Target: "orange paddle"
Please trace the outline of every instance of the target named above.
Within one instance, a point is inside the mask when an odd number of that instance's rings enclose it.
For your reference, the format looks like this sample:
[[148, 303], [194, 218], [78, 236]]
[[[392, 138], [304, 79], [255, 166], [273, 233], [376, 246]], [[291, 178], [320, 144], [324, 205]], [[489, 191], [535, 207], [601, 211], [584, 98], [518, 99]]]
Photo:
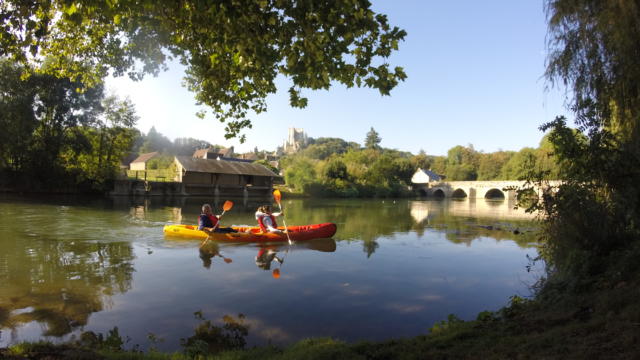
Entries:
[[[234, 205], [232, 201], [227, 200], [223, 205], [223, 213], [218, 217], [218, 221], [212, 230], [212, 232], [216, 230], [220, 223], [220, 220], [225, 213], [226, 211], [230, 210], [233, 206]], [[203, 244], [210, 240], [210, 235], [208, 235], [206, 239], [203, 242]]]
[[225, 212], [230, 210], [233, 206], [234, 205], [232, 201], [227, 200], [223, 205], [223, 213], [218, 217], [218, 221], [213, 229], [214, 230], [217, 228], [220, 222], [220, 220], [225, 213]]
[[[281, 201], [281, 192], [277, 189], [273, 191], [273, 193], [274, 199], [278, 205], [281, 213], [282, 212]], [[289, 245], [293, 244], [292, 243], [288, 232], [286, 223], [284, 214], [283, 216], [283, 222], [285, 229], [285, 233], [286, 233]]]

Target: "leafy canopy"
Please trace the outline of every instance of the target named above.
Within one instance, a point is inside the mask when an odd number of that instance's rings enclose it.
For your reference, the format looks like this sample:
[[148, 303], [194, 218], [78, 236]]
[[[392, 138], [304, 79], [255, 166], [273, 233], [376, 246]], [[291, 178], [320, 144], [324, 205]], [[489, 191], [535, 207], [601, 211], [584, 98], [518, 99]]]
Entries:
[[307, 99], [300, 95], [302, 89], [329, 89], [333, 80], [349, 87], [364, 86], [377, 89], [385, 96], [406, 76], [401, 67], [391, 68], [386, 60], [407, 34], [404, 30], [390, 26], [385, 15], [373, 13], [369, 0], [216, 0], [206, 1], [192, 0], [159, 2], [155, 0], [113, 0], [92, 2], [65, 0], [5, 0], [0, 3], [0, 56], [6, 56], [23, 63], [37, 63], [46, 57], [53, 60], [44, 72], [80, 81], [89, 87], [94, 86], [110, 73], [116, 76], [128, 75], [133, 79], [142, 79], [145, 74], [157, 75], [170, 59], [176, 58], [187, 67], [185, 81], [187, 88], [195, 93], [197, 102], [212, 108], [214, 116], [222, 122], [227, 121], [226, 138], [237, 136], [242, 129], [252, 125], [247, 118], [249, 110], [259, 114], [267, 109], [266, 96], [276, 92], [275, 78], [280, 74], [291, 80], [290, 104], [295, 107], [306, 107]]

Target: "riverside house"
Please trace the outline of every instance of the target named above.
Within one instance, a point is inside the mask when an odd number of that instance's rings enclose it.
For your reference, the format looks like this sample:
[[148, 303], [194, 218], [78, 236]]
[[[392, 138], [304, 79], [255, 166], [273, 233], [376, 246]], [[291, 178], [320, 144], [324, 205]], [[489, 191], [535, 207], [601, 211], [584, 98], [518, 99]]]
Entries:
[[240, 160], [236, 161], [230, 160], [205, 159], [186, 156], [175, 156], [175, 163], [177, 172], [175, 181], [183, 184], [183, 192], [189, 195], [213, 195], [236, 196], [267, 197], [271, 195], [274, 183], [282, 183], [282, 177], [276, 174], [266, 167], [262, 165]]

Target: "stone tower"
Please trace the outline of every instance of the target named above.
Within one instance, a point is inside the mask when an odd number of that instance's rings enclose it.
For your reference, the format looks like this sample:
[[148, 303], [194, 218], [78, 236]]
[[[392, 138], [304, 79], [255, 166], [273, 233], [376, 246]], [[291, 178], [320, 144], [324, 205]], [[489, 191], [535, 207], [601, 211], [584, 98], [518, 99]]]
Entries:
[[303, 129], [293, 128], [289, 128], [288, 137], [283, 146], [284, 153], [287, 154], [295, 153], [303, 148], [307, 145], [308, 138]]

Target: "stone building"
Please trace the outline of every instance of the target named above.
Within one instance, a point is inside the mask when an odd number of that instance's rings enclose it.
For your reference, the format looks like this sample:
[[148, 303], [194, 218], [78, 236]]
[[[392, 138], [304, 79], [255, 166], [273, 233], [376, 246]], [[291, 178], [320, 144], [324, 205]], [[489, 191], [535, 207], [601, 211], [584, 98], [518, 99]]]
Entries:
[[308, 143], [308, 138], [306, 134], [303, 129], [293, 128], [289, 128], [288, 138], [285, 141], [283, 145], [283, 153], [288, 154], [294, 153], [300, 150], [305, 147]]

